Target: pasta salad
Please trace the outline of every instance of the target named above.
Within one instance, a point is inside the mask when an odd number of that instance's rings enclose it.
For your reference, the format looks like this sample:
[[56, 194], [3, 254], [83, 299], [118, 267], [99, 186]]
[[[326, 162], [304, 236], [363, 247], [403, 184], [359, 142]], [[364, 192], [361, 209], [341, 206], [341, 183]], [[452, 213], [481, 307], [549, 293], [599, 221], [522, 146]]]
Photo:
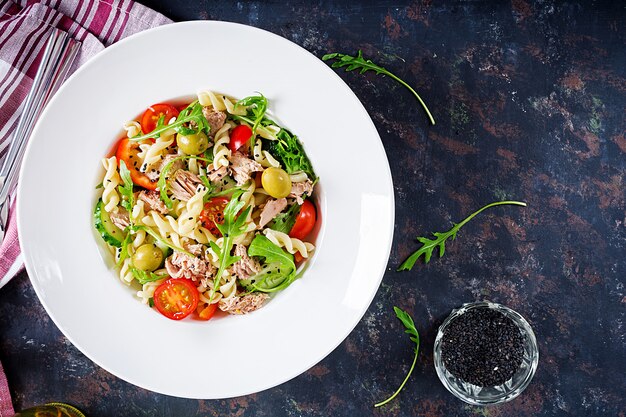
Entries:
[[136, 288], [140, 300], [170, 319], [178, 320], [191, 316], [208, 321], [218, 310], [231, 314], [246, 314], [264, 306], [271, 293], [285, 289], [297, 278], [297, 267], [310, 257], [315, 248], [310, 240], [317, 221], [317, 212], [312, 197], [318, 179], [299, 139], [267, 116], [267, 98], [260, 94], [239, 100], [209, 91], [201, 91], [192, 103], [161, 103], [150, 106], [138, 119], [124, 123], [125, 135], [118, 141], [113, 155], [102, 160], [104, 175], [98, 187], [103, 192], [94, 209], [94, 226], [115, 257], [120, 279], [125, 284]]

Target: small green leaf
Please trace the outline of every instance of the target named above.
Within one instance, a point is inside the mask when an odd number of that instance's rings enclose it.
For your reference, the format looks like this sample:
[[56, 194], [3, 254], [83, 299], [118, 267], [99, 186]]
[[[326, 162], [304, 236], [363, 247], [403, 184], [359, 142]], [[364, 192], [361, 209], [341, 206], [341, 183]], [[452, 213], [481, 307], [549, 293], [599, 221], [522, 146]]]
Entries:
[[378, 75], [386, 75], [392, 78], [408, 89], [417, 99], [427, 114], [431, 124], [435, 126], [435, 120], [424, 102], [414, 89], [404, 81], [386, 69], [377, 65], [370, 60], [366, 60], [363, 58], [362, 51], [359, 50], [356, 57], [339, 53], [332, 53], [324, 55], [321, 59], [325, 61], [333, 59], [339, 59], [330, 66], [336, 68], [346, 67], [346, 71], [353, 71], [359, 69], [360, 74], [364, 74], [368, 71], [373, 71]]
[[415, 343], [414, 352], [414, 357], [413, 362], [405, 378], [397, 390], [387, 399], [374, 405], [375, 407], [379, 407], [388, 403], [396, 397], [404, 387], [411, 375], [414, 369], [419, 353], [420, 339], [419, 334], [410, 315], [398, 307], [394, 306], [394, 311], [398, 319], [401, 321], [405, 328], [405, 333], [409, 334], [410, 340]]
[[414, 252], [399, 266], [398, 271], [411, 270], [418, 259], [423, 255], [425, 264], [430, 261], [434, 249], [439, 247], [439, 257], [443, 256], [445, 252], [445, 243], [447, 239], [455, 240], [457, 234], [461, 227], [462, 227], [475, 216], [484, 210], [499, 205], [511, 205], [526, 206], [526, 203], [514, 201], [501, 201], [497, 202], [491, 203], [481, 208], [470, 215], [458, 224], [454, 223], [452, 228], [446, 232], [436, 232], [432, 233], [435, 239], [429, 239], [425, 237], [418, 237], [417, 239], [422, 245], [418, 250]]

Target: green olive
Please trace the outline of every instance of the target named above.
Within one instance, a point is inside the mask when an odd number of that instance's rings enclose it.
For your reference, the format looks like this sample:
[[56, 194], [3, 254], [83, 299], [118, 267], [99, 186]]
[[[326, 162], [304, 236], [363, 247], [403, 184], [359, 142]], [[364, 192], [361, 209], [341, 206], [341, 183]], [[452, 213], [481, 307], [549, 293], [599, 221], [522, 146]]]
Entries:
[[183, 152], [188, 155], [197, 155], [202, 153], [208, 148], [209, 144], [208, 138], [206, 134], [201, 131], [197, 132], [198, 133], [187, 135], [177, 134], [177, 144], [179, 148]]
[[163, 252], [156, 245], [152, 244], [143, 244], [136, 250], [132, 257], [132, 262], [135, 267], [142, 270], [147, 271], [153, 271], [157, 269], [161, 264], [163, 260]]
[[282, 169], [274, 167], [270, 167], [263, 171], [261, 181], [264, 189], [271, 196], [275, 198], [283, 198], [288, 196], [291, 191], [292, 183], [288, 174]]

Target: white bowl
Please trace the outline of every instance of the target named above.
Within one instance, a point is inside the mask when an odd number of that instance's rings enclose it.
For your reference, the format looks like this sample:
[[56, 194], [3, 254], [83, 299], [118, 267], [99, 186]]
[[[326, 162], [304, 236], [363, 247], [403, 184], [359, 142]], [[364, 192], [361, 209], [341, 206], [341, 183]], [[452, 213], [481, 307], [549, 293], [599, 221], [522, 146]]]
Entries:
[[[122, 379], [152, 391], [181, 397], [213, 399], [244, 395], [266, 389], [293, 378], [319, 362], [349, 335], [372, 301], [385, 270], [392, 240], [394, 215], [393, 187], [386, 155], [374, 125], [360, 102], [330, 67], [300, 47], [267, 31], [232, 23], [202, 21], [173, 24], [137, 34], [105, 50], [76, 72], [49, 104], [34, 130], [21, 171], [17, 211], [19, 235], [28, 273], [43, 306], [65, 336], [91, 360]], [[302, 278], [274, 297], [265, 307], [252, 314], [204, 322], [189, 320], [171, 321], [137, 301], [132, 290], [121, 283], [92, 226], [92, 211], [98, 192], [94, 189], [101, 176], [100, 159], [105, 156], [121, 133], [121, 123], [141, 113], [149, 104], [190, 95], [205, 87], [240, 98], [261, 91], [270, 101], [270, 111], [302, 140], [321, 180], [318, 191], [319, 212], [322, 220], [315, 255]]]

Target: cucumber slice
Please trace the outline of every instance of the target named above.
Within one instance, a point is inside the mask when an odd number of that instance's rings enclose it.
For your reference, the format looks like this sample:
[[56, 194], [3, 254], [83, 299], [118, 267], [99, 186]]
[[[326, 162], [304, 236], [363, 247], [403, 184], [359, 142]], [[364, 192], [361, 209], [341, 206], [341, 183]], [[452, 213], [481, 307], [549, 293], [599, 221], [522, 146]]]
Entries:
[[104, 208], [104, 205], [101, 198], [95, 206], [94, 215], [94, 224], [96, 229], [102, 238], [106, 243], [115, 247], [121, 247], [125, 236], [123, 231], [113, 224], [108, 214]]

